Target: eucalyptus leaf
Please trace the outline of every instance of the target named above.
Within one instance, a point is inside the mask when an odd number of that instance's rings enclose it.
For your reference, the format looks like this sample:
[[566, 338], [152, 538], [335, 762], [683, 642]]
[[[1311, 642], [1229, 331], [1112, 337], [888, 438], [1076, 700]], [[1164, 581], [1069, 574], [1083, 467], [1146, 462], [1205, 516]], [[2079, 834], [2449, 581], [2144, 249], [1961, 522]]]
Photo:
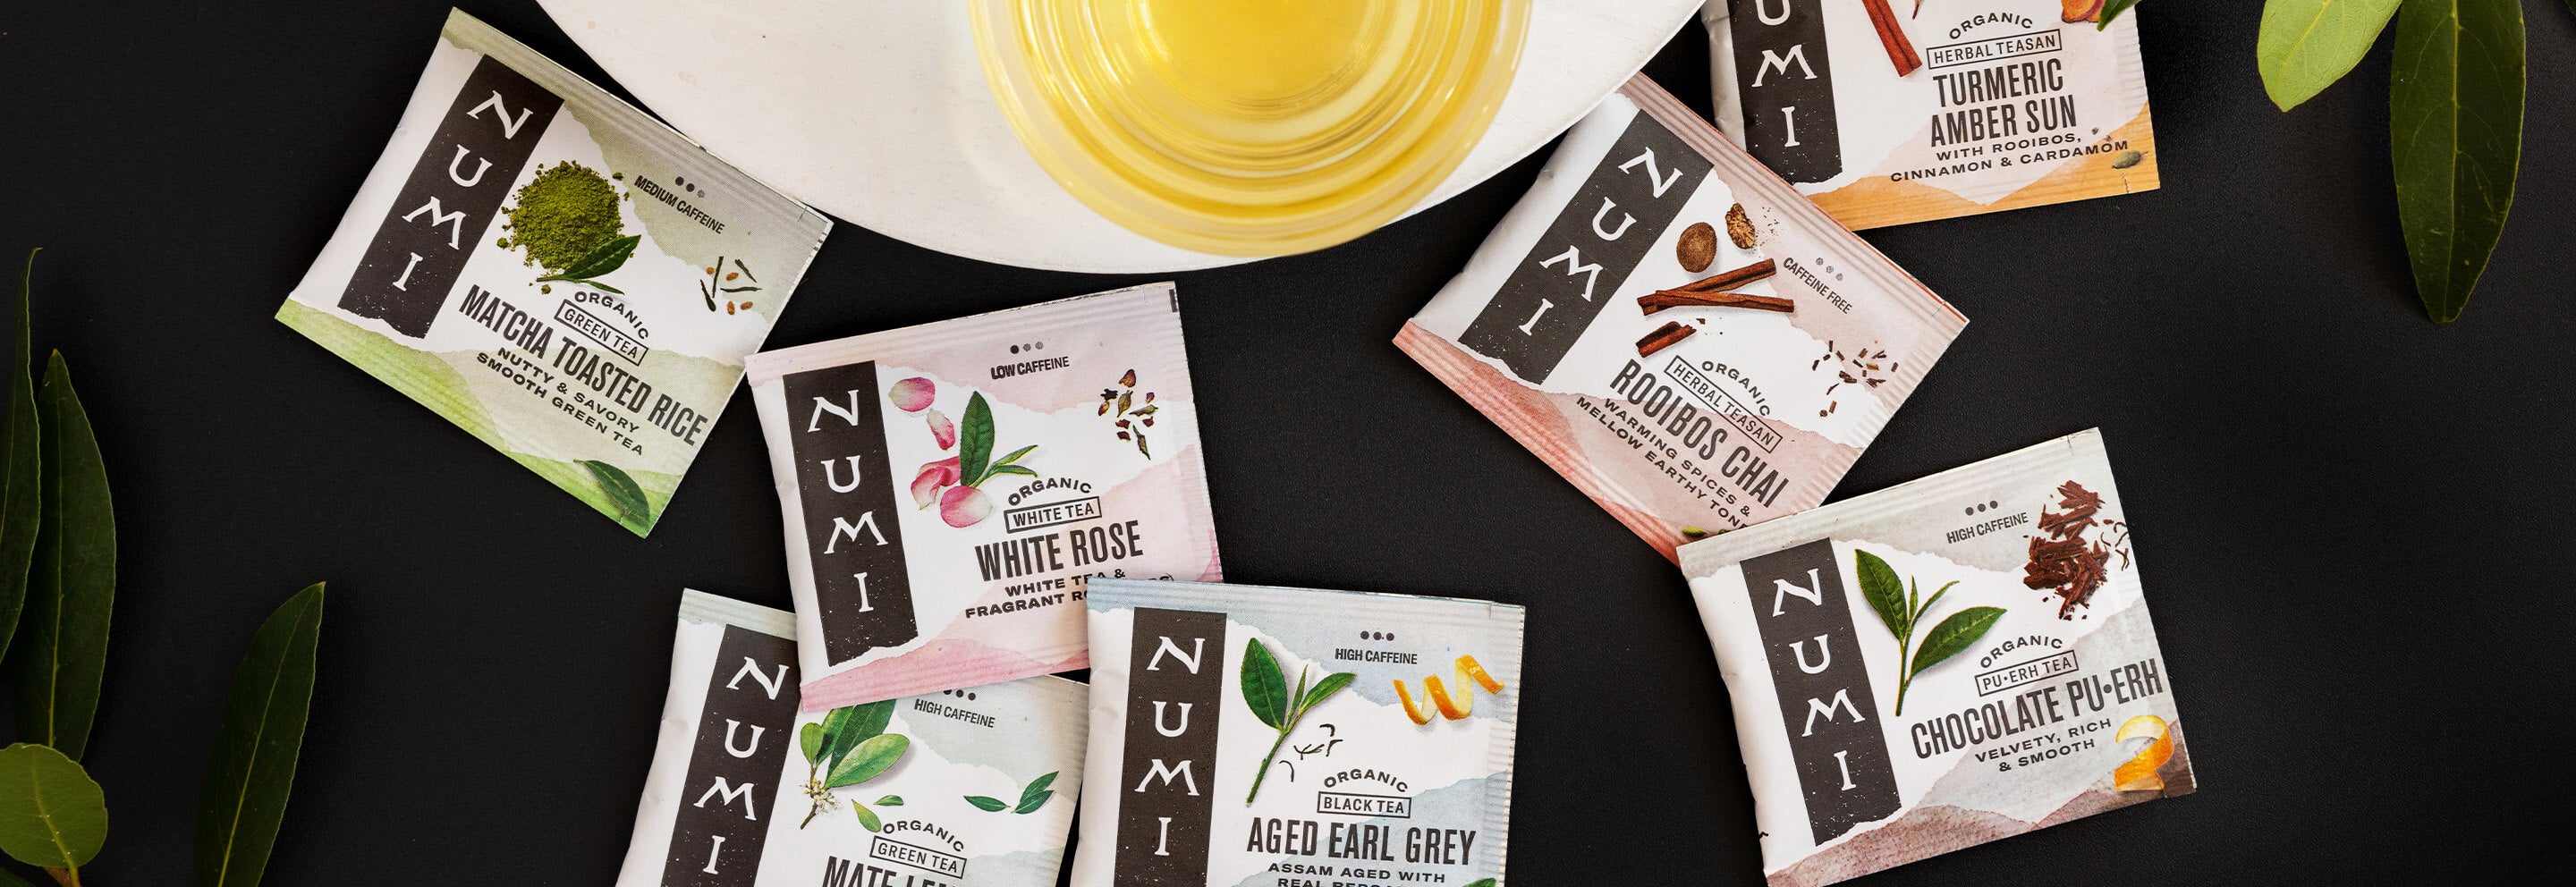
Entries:
[[581, 460], [580, 464], [588, 470], [617, 509], [622, 522], [639, 531], [650, 528], [653, 524], [650, 501], [632, 477], [615, 465], [597, 460]]
[[1031, 799], [1047, 793], [1050, 786], [1060, 773], [1050, 772], [1032, 781], [1022, 792], [1020, 805], [1024, 807], [1029, 806]]
[[1310, 710], [1336, 692], [1351, 684], [1356, 678], [1355, 673], [1334, 673], [1326, 677], [1305, 694], [1298, 707], [1301, 713]]
[[883, 824], [879, 817], [865, 805], [854, 800], [849, 803], [864, 829], [872, 833], [882, 831]]
[[17, 630], [28, 587], [29, 574], [42, 514], [40, 434], [32, 369], [30, 311], [32, 271], [37, 250], [30, 251], [14, 300], [14, 345], [5, 413], [0, 413], [0, 424], [6, 427], [0, 439], [0, 490], [0, 654], [4, 654]]
[[995, 441], [994, 419], [990, 407], [980, 392], [975, 392], [971, 396], [964, 412], [960, 429], [960, 465], [964, 486], [977, 486], [987, 474]]
[[1014, 810], [1016, 814], [1030, 814], [1041, 808], [1055, 794], [1051, 789], [1024, 796]]
[[285, 814], [309, 713], [324, 606], [325, 586], [317, 582], [294, 595], [272, 613], [254, 635], [249, 650], [235, 674], [202, 794], [196, 839], [198, 882], [203, 887], [252, 887], [259, 882]]
[[2400, 5], [2400, 0], [2268, 0], [2263, 12], [2256, 48], [2257, 66], [2267, 94], [2284, 112], [2306, 101], [2345, 76], [2370, 49]]
[[59, 352], [51, 354], [37, 401], [42, 418], [43, 510], [19, 640], [8, 651], [6, 666], [16, 690], [18, 730], [23, 737], [48, 745], [77, 761], [85, 746], [96, 711], [106, 659], [115, 582], [115, 535], [112, 503], [100, 451]]
[[819, 764], [822, 759], [821, 750], [825, 731], [820, 723], [808, 723], [801, 728], [799, 738], [801, 751], [810, 765]]
[[1903, 581], [1886, 561], [1866, 551], [1855, 550], [1856, 571], [1864, 598], [1892, 634], [1899, 637], [1905, 636], [1909, 617]]
[[894, 765], [908, 747], [909, 740], [901, 734], [880, 734], [858, 744], [836, 767], [826, 783], [828, 789], [860, 784], [881, 774]]
[[2107, 0], [2099, 11], [2097, 30], [2105, 29], [2123, 12], [2136, 5], [2140, 0]]
[[1909, 676], [1918, 675], [1930, 667], [1972, 646], [2005, 614], [2005, 610], [1997, 607], [1972, 607], [1955, 613], [1944, 619], [1925, 634], [1912, 663]]
[[1284, 729], [1288, 688], [1280, 667], [1265, 646], [1257, 639], [1249, 639], [1240, 673], [1240, 681], [1247, 705], [1262, 722], [1275, 729]]
[[979, 809], [989, 812], [997, 812], [1009, 809], [1010, 805], [1000, 800], [986, 796], [965, 796], [964, 800]]
[[44, 868], [74, 869], [91, 861], [103, 846], [109, 823], [102, 790], [80, 765], [51, 747], [23, 742], [0, 749], [0, 851], [23, 863]]
[[601, 243], [561, 272], [539, 279], [551, 280], [585, 281], [611, 273], [621, 267], [634, 252], [641, 240], [641, 235], [627, 235]]
[[2410, 0], [2398, 16], [2390, 111], [2394, 169], [2400, 218], [2421, 301], [2435, 323], [2455, 321], [2468, 300], [2503, 230], [2510, 207], [2522, 135], [2526, 65], [2524, 25], [2519, 0]]

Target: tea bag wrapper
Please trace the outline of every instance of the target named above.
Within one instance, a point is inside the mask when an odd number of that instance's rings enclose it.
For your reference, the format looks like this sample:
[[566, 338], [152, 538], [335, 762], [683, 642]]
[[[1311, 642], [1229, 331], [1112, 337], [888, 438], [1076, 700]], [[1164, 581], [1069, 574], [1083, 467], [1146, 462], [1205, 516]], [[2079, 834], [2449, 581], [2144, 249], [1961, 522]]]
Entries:
[[400, 124], [328, 243], [276, 314], [280, 320], [642, 536], [654, 526], [731, 395], [746, 355], [758, 349], [829, 228], [828, 219], [734, 170], [679, 134], [464, 12], [452, 11]]
[[1166, 282], [759, 354], [749, 360], [751, 389], [767, 439], [782, 508], [808, 712], [1087, 667], [1081, 599], [1089, 576], [1214, 580], [1220, 570], [1174, 287]]
[[1749, 157], [1649, 80], [1639, 75], [1574, 126], [1531, 188], [1455, 277], [1400, 331], [1396, 344], [1669, 559], [1683, 543], [1817, 506], [1963, 328], [1965, 318]]
[[969, 885], [980, 887], [1042, 887], [1056, 882], [1080, 787], [1085, 687], [1048, 676], [800, 715], [789, 614], [692, 591], [684, 594], [662, 735], [640, 805], [634, 839], [617, 883], [623, 887], [738, 887], [782, 883]]
[[2159, 186], [2158, 162], [2133, 8], [2101, 28], [2102, 0], [1709, 0], [1701, 12], [1709, 39], [1715, 118], [1724, 133], [1849, 227], [1861, 229], [2153, 190]]
[[1775, 887], [1827, 884], [2091, 814], [2193, 791], [2196, 786], [2173, 688], [2141, 590], [2135, 547], [2098, 431], [2088, 431], [1684, 547], [1681, 559], [1727, 686], [1752, 788], [1766, 878]]
[[1087, 597], [1094, 650], [1087, 776], [1100, 790], [1086, 799], [1071, 883], [1079, 887], [1270, 884], [1274, 882], [1491, 884], [1504, 873], [1522, 646], [1523, 610], [1516, 606], [1471, 600], [1248, 586], [1100, 579]]

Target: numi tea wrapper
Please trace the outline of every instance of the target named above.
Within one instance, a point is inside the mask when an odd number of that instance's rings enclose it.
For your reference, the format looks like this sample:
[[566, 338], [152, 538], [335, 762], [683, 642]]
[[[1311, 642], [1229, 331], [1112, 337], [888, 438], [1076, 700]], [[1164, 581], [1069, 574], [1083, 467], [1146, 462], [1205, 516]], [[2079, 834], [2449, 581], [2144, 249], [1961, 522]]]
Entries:
[[744, 356], [758, 349], [829, 228], [829, 220], [732, 169], [672, 130], [462, 11], [452, 11], [401, 122], [328, 243], [278, 312], [277, 318], [642, 536], [653, 528], [740, 378]]
[[1850, 228], [1861, 229], [2152, 190], [2160, 184], [2134, 9], [2102, 28], [2103, 0], [1708, 0], [1701, 11], [1709, 40], [1716, 123], [1731, 138]]
[[1175, 292], [1166, 282], [759, 354], [748, 370], [781, 501], [808, 711], [1086, 667], [1082, 594], [1093, 576], [1215, 580], [1220, 570]]
[[799, 715], [789, 614], [690, 591], [683, 598], [661, 738], [641, 802], [633, 842], [617, 883], [623, 887], [749, 887], [756, 884], [819, 884], [876, 887], [1042, 887], [1056, 883], [1078, 796], [1086, 693], [1083, 685], [1049, 676]]
[[1472, 600], [1264, 587], [1101, 579], [1093, 581], [1087, 604], [1095, 653], [1090, 691], [1089, 784], [1071, 883], [1077, 887], [1201, 887], [1437, 884], [1492, 887], [1504, 871], [1523, 636], [1522, 607]]
[[1650, 81], [1639, 75], [1571, 128], [1535, 183], [1452, 281], [1398, 334], [1399, 346], [1665, 556], [1686, 541], [1747, 526], [1818, 505], [1965, 325], [1965, 318], [1753, 160]]
[[2098, 431], [2089, 431], [1684, 547], [1681, 560], [1726, 682], [1755, 800], [1764, 872], [1773, 887], [1827, 884], [2095, 813], [2195, 790], [2195, 782], [2167, 668], [2142, 594], [2133, 539]]

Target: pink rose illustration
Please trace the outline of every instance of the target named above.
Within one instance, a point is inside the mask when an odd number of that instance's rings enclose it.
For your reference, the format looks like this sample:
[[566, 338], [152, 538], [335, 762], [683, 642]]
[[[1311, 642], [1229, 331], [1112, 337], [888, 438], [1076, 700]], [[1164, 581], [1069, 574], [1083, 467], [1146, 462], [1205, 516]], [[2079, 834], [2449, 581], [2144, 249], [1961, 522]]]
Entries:
[[969, 486], [960, 486], [947, 489], [941, 496], [941, 515], [944, 521], [953, 527], [963, 528], [978, 523], [988, 517], [992, 509], [991, 499], [980, 488]]
[[957, 484], [960, 479], [960, 461], [956, 456], [946, 459], [924, 464], [911, 485], [911, 493], [918, 507], [926, 508], [938, 500], [940, 491], [944, 488]]
[[912, 377], [895, 382], [888, 393], [889, 399], [900, 409], [907, 412], [917, 412], [931, 405], [935, 392], [935, 384], [925, 377]]
[[953, 448], [958, 441], [958, 433], [955, 424], [937, 410], [930, 410], [927, 415], [927, 422], [936, 442], [942, 450]]

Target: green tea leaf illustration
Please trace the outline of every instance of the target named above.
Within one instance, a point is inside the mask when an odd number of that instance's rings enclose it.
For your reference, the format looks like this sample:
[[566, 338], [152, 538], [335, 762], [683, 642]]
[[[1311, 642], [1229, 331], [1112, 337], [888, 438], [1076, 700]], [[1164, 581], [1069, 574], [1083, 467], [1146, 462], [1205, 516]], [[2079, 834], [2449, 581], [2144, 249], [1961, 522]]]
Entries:
[[801, 728], [799, 737], [801, 750], [809, 764], [819, 764], [822, 760], [822, 751], [824, 731], [821, 723], [808, 723]]
[[615, 287], [599, 281], [586, 279], [577, 281], [582, 284], [611, 294], [624, 295], [623, 291]]
[[1925, 634], [1912, 662], [1910, 674], [1919, 674], [1930, 667], [1970, 647], [1990, 629], [2005, 613], [2005, 609], [1994, 607], [1972, 607], [1955, 613], [1944, 619]]
[[1024, 796], [1018, 805], [1013, 809], [1016, 814], [1027, 814], [1032, 813], [1041, 808], [1055, 793], [1051, 790], [1037, 792], [1033, 795]]
[[895, 700], [884, 701], [835, 709], [825, 720], [824, 763], [827, 768], [835, 768], [860, 744], [883, 733], [890, 720]]
[[2257, 67], [2268, 96], [2284, 111], [2297, 107], [2346, 75], [2370, 49], [2400, 5], [2400, 0], [2268, 0], [2263, 9], [2256, 50]]
[[1313, 708], [1328, 697], [1352, 683], [1357, 676], [1353, 673], [1334, 673], [1326, 677], [1306, 693], [1298, 705], [1298, 710], [1301, 714]]
[[1022, 475], [1032, 477], [1039, 477], [1038, 472], [1019, 465], [1009, 464], [997, 464], [988, 469], [987, 480], [992, 476], [1007, 474]]
[[641, 239], [641, 235], [628, 235], [606, 241], [595, 247], [560, 273], [541, 278], [539, 280], [576, 280], [585, 281], [611, 273], [621, 267], [634, 252]]
[[203, 789], [196, 836], [198, 880], [203, 887], [251, 887], [259, 882], [285, 814], [308, 719], [324, 605], [324, 584], [317, 583], [298, 592], [275, 610], [258, 629], [232, 683]]
[[580, 464], [588, 470], [618, 511], [620, 520], [634, 528], [648, 528], [653, 524], [650, 501], [633, 478], [617, 466], [599, 460], [581, 460]]
[[74, 869], [91, 861], [103, 845], [109, 823], [102, 790], [80, 765], [51, 747], [21, 743], [0, 750], [0, 850], [21, 862], [44, 868]]
[[846, 728], [855, 734], [846, 747], [853, 746], [867, 739], [883, 734], [890, 722], [896, 704], [895, 700], [890, 699], [851, 707], [853, 713]]
[[1256, 638], [1247, 641], [1245, 656], [1240, 673], [1240, 681], [1247, 705], [1262, 722], [1275, 729], [1282, 729], [1286, 721], [1286, 697], [1288, 690], [1281, 669], [1265, 646]]
[[75, 761], [82, 755], [95, 713], [105, 666], [115, 582], [115, 533], [113, 511], [102, 458], [60, 353], [51, 354], [38, 398], [42, 432], [40, 449], [44, 464], [43, 507], [20, 638], [9, 650], [6, 666], [15, 684], [19, 735], [57, 749]]
[[2106, 0], [2099, 12], [2097, 23], [2097, 30], [2106, 30], [2113, 21], [2123, 12], [2136, 5], [2141, 0]]
[[17, 629], [28, 586], [29, 573], [42, 514], [40, 436], [33, 378], [29, 304], [35, 250], [31, 250], [20, 280], [14, 305], [14, 343], [5, 413], [0, 413], [0, 424], [5, 424], [5, 438], [0, 438], [0, 447], [5, 447], [5, 462], [0, 462], [0, 655], [5, 653]]
[[1866, 551], [1855, 550], [1856, 569], [1863, 596], [1893, 635], [1901, 638], [1907, 634], [1909, 617], [1904, 584], [1886, 561]]
[[900, 796], [894, 795], [887, 795], [881, 797], [873, 803], [877, 806], [901, 806], [905, 803]]
[[1020, 459], [1037, 449], [1039, 445], [1029, 445], [1014, 451], [993, 462], [994, 466], [1009, 465], [1015, 463]]
[[837, 765], [826, 783], [826, 788], [838, 788], [862, 783], [881, 774], [894, 765], [908, 747], [909, 740], [901, 734], [880, 734], [861, 742]]
[[870, 832], [880, 832], [883, 828], [883, 824], [879, 817], [865, 805], [853, 800], [850, 805], [864, 829]]
[[2390, 108], [2394, 174], [2401, 225], [2421, 302], [2435, 323], [2454, 321], [2465, 307], [2504, 228], [2512, 199], [2522, 139], [2526, 81], [2525, 34], [2520, 2], [2513, 0], [2412, 0], [2403, 5], [2397, 19]]
[[994, 419], [988, 403], [979, 391], [970, 396], [960, 427], [960, 468], [965, 486], [977, 486], [987, 475], [995, 441]]
[[1009, 809], [1010, 805], [998, 799], [985, 796], [965, 796], [965, 800], [972, 805], [987, 812], [997, 812]]
[[1498, 880], [1494, 878], [1485, 878], [1464, 885], [1464, 887], [1498, 887]]
[[855, 745], [861, 737], [848, 737], [847, 725], [855, 713], [855, 706], [835, 709], [827, 713], [821, 724], [823, 737], [821, 755], [816, 761], [828, 769], [851, 747]]

